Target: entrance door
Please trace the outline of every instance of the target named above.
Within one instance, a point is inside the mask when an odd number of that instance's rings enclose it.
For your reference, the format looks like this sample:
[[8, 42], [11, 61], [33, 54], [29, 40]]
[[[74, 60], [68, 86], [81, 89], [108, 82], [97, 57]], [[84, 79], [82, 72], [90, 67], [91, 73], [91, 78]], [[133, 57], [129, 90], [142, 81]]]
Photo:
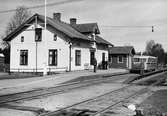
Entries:
[[93, 65], [93, 61], [95, 57], [95, 53], [96, 52], [92, 51], [90, 53], [90, 65]]
[[102, 53], [102, 69], [106, 69], [106, 65], [105, 58], [105, 53]]
[[102, 61], [105, 61], [105, 53], [102, 53]]

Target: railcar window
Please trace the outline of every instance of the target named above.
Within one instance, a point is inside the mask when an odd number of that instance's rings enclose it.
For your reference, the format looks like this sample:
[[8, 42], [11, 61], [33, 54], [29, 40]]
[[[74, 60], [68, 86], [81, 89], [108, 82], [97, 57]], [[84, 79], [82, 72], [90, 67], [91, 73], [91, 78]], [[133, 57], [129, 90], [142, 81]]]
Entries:
[[138, 58], [134, 58], [134, 62], [140, 62], [140, 59]]
[[152, 63], [156, 63], [156, 59], [152, 58], [151, 58], [147, 60], [149, 61], [147, 62]]
[[142, 58], [143, 62], [146, 62], [147, 59], [146, 58]]

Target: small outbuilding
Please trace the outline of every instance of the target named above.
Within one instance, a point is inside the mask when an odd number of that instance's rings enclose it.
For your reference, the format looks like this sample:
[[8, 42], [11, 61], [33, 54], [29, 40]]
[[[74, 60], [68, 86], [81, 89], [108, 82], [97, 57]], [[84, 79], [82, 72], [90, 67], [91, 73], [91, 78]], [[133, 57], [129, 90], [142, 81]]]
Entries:
[[131, 69], [132, 63], [132, 59], [135, 54], [135, 50], [133, 46], [115, 46], [117, 47], [113, 47], [109, 48], [109, 68], [124, 68]]

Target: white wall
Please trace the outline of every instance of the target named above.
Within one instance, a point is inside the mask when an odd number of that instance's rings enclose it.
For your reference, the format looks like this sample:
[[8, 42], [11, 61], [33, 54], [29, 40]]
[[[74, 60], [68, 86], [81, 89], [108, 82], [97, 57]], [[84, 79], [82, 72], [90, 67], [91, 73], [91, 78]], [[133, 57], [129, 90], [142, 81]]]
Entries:
[[98, 48], [96, 52], [96, 56], [97, 62], [98, 64], [102, 62], [102, 53], [105, 53], [105, 61], [108, 61], [108, 50], [98, 50]]
[[[21, 72], [23, 71], [26, 72], [30, 72], [35, 71], [36, 67], [36, 52], [37, 54], [37, 66], [38, 72], [42, 72], [43, 70], [44, 65], [46, 62], [48, 70], [50, 67], [51, 69], [51, 71], [60, 71], [69, 70], [69, 45], [64, 39], [59, 36], [57, 36], [57, 41], [55, 41], [53, 40], [54, 34], [51, 32], [47, 30], [46, 34], [46, 38], [45, 40], [44, 30], [42, 30], [42, 41], [38, 42], [37, 43], [37, 53], [36, 50], [35, 33], [34, 29], [34, 25], [32, 25], [13, 39], [12, 41], [11, 39], [11, 63], [10, 68], [12, 72], [16, 71], [17, 72], [19, 68], [20, 73]], [[90, 44], [87, 42], [82, 42], [78, 41], [80, 42], [80, 46], [74, 45], [72, 45], [71, 54], [71, 70], [84, 70], [85, 68], [85, 64], [87, 64], [91, 67], [88, 68], [94, 68], [90, 66]], [[48, 66], [48, 54], [49, 49], [57, 49], [58, 53], [58, 65], [56, 66]], [[24, 66], [20, 65], [20, 50], [23, 50], [26, 49], [28, 50], [28, 65]], [[108, 50], [105, 50], [97, 49], [95, 53], [96, 59], [97, 59], [97, 63], [100, 63], [102, 60], [102, 53], [105, 53], [106, 60], [108, 60]], [[75, 66], [75, 50], [81, 50], [81, 66]], [[24, 36], [24, 42], [21, 42], [21, 36]], [[42, 28], [42, 27], [38, 25], [38, 27]]]
[[[13, 39], [11, 42], [11, 57], [10, 61], [11, 63], [10, 67], [11, 71], [18, 71], [19, 68], [21, 70], [19, 71], [29, 72], [36, 68], [36, 49], [35, 34], [34, 30], [30, 30], [30, 29], [34, 29], [34, 26], [32, 25]], [[44, 63], [47, 63], [48, 66], [48, 54], [49, 49], [57, 49], [58, 51], [58, 65], [56, 66], [49, 66], [51, 68], [57, 68], [60, 70], [61, 68], [68, 67], [69, 61], [69, 46], [67, 42], [66, 42], [58, 36], [56, 41], [53, 40], [54, 35], [52, 32], [48, 31], [46, 33], [47, 37], [45, 40], [44, 35], [44, 30], [42, 30], [42, 41], [37, 43], [37, 60], [38, 70], [40, 73], [43, 69]], [[21, 66], [20, 63], [20, 50], [22, 50], [23, 49], [27, 49], [28, 51], [28, 65], [24, 66]], [[24, 36], [24, 42], [21, 42], [21, 36]], [[43, 42], [48, 42], [46, 44]], [[38, 27], [40, 27], [39, 24]], [[67, 69], [62, 69], [65, 70]], [[47, 51], [46, 49], [47, 47]], [[47, 38], [47, 41], [46, 40]]]
[[[85, 68], [85, 66], [83, 65], [88, 64], [90, 65], [90, 53], [89, 44], [81, 43], [80, 42], [80, 46], [73, 46], [72, 49], [71, 54], [72, 58], [71, 65], [72, 70], [84, 70]], [[75, 51], [77, 50], [81, 50], [81, 66], [76, 66], [75, 63]]]
[[[72, 55], [71, 53], [72, 57], [72, 63], [71, 61], [72, 66], [72, 70], [84, 70], [86, 68], [85, 65], [85, 64], [89, 64], [89, 69], [93, 69], [93, 66], [90, 65], [90, 49], [89, 44], [86, 45], [82, 43], [80, 47], [75, 47], [77, 46], [73, 47], [72, 48]], [[105, 60], [108, 60], [108, 50], [101, 50], [97, 49], [95, 53], [95, 58], [96, 56], [97, 62], [98, 64], [102, 62], [102, 53], [105, 53]], [[75, 66], [75, 50], [81, 50], [81, 66]]]

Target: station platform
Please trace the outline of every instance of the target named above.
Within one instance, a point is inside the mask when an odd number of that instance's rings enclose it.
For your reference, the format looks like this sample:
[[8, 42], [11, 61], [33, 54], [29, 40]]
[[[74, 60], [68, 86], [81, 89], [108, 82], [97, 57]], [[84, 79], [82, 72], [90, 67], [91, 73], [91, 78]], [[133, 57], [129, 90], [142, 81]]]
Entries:
[[92, 70], [74, 71], [68, 72], [64, 72], [59, 74], [53, 75], [49, 75], [38, 77], [27, 78], [21, 79], [10, 79], [0, 80], [0, 95], [3, 95], [8, 94], [21, 92], [28, 91], [41, 88], [53, 87], [62, 83], [64, 83], [73, 79], [80, 78], [78, 77], [85, 76], [91, 76], [104, 75], [109, 74], [111, 75], [123, 73], [128, 73], [128, 70], [124, 69], [116, 69], [112, 68], [114, 69], [102, 70], [97, 70], [97, 71], [95, 74]]

